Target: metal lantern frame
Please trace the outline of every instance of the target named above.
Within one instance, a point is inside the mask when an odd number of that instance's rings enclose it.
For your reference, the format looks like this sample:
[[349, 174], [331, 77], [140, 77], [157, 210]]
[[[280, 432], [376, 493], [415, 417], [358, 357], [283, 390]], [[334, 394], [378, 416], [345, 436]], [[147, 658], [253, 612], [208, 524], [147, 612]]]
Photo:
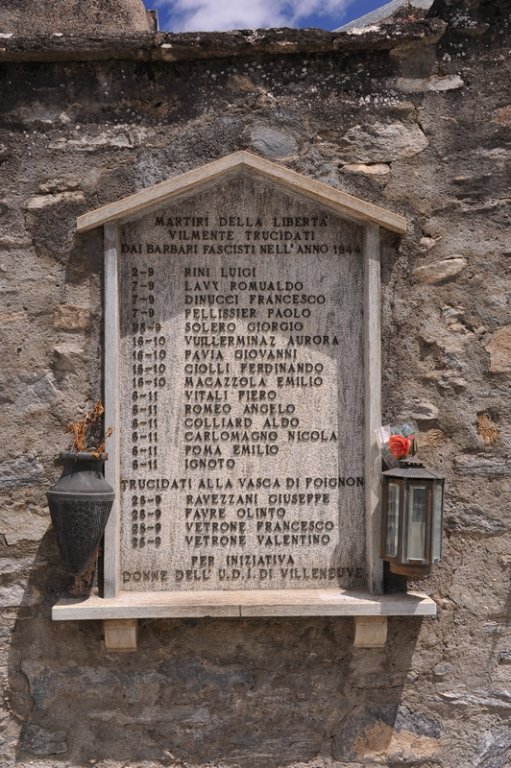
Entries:
[[419, 461], [400, 461], [399, 466], [383, 472], [383, 492], [381, 557], [390, 564], [391, 572], [406, 576], [424, 576], [430, 573], [432, 566], [441, 560], [442, 552], [444, 477], [426, 469]]

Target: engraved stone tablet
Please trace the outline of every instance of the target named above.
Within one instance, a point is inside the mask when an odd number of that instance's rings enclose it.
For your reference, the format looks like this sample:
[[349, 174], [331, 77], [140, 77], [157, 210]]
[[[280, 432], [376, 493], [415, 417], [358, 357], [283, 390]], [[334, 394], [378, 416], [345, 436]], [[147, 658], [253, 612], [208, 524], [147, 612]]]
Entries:
[[120, 227], [120, 588], [126, 591], [321, 589], [332, 587], [363, 587], [366, 583], [364, 492], [364, 418], [363, 227], [345, 219], [332, 209], [257, 176], [244, 173], [219, 179], [143, 213]]

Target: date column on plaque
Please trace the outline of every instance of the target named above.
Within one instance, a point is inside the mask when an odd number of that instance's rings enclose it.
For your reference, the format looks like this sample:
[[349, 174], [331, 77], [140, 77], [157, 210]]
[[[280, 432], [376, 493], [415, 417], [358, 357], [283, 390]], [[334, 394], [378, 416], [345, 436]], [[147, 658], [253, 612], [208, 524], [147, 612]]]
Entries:
[[129, 590], [254, 589], [311, 588], [362, 584], [365, 577], [364, 545], [359, 512], [363, 509], [363, 362], [361, 228], [275, 191], [270, 196], [269, 213], [225, 215], [224, 207], [250, 209], [262, 189], [250, 179], [219, 197], [207, 190], [188, 202], [129, 223], [121, 231], [121, 423], [122, 588]]
[[[145, 478], [158, 471], [158, 455], [159, 441], [158, 420], [159, 396], [167, 386], [167, 338], [162, 332], [162, 325], [158, 319], [155, 298], [155, 291], [158, 274], [157, 268], [138, 263], [130, 268], [131, 367], [132, 377], [131, 401], [128, 405], [128, 433], [123, 435], [128, 452], [128, 464], [131, 476], [136, 480], [139, 476]], [[156, 492], [152, 483], [134, 483], [130, 495], [128, 535], [130, 549], [151, 551], [161, 546], [163, 491]]]

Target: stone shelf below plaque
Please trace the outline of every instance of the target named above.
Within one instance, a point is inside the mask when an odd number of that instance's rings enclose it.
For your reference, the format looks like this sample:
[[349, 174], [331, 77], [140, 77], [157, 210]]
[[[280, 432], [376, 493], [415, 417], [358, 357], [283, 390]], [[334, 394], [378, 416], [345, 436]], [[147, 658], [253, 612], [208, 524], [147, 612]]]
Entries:
[[95, 596], [84, 599], [62, 599], [53, 607], [52, 618], [57, 621], [76, 620], [103, 620], [105, 624], [105, 640], [110, 650], [134, 650], [136, 646], [136, 624], [138, 619], [158, 618], [213, 617], [272, 617], [325, 616], [354, 617], [356, 628], [354, 645], [358, 647], [380, 647], [385, 643], [387, 627], [387, 616], [423, 617], [436, 615], [436, 604], [431, 598], [419, 593], [400, 593], [385, 595], [373, 595], [369, 593], [331, 589], [333, 590], [202, 591], [174, 593], [136, 592], [125, 592], [114, 598], [102, 598]]

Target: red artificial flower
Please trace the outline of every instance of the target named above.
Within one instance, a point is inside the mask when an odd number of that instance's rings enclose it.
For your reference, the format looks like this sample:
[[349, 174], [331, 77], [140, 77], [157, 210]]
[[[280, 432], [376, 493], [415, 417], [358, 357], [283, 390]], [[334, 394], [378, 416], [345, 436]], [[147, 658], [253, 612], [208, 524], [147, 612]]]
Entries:
[[404, 437], [400, 435], [392, 435], [389, 439], [389, 449], [393, 456], [397, 459], [402, 459], [407, 457], [411, 450], [412, 446], [412, 441], [410, 438]]

